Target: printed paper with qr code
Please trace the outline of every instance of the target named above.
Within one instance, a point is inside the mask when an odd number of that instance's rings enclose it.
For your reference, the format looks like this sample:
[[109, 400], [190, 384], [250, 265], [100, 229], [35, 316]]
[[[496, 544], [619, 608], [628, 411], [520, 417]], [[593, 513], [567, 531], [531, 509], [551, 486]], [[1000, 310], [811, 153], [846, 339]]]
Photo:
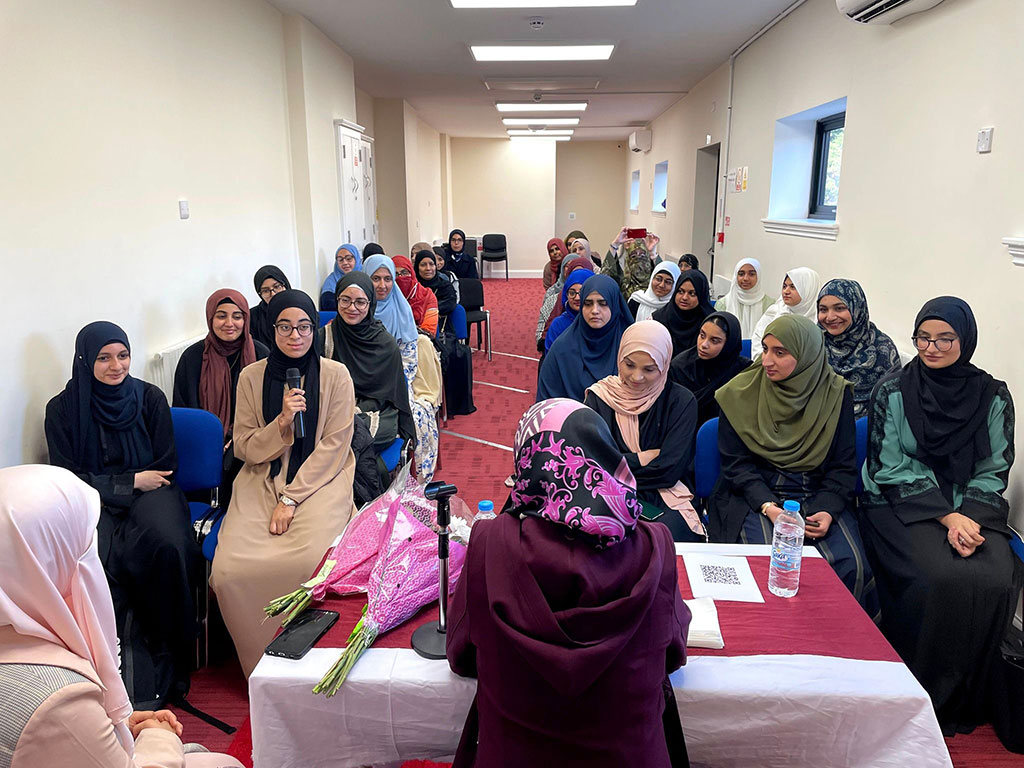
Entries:
[[746, 558], [742, 556], [727, 556], [688, 552], [683, 557], [691, 590], [695, 598], [709, 597], [717, 601], [757, 602], [764, 603], [764, 598], [753, 576]]

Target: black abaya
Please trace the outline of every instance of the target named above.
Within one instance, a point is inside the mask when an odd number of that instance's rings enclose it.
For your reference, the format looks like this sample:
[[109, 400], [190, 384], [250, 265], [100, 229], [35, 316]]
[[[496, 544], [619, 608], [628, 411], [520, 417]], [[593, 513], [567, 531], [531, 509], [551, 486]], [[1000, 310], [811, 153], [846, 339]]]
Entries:
[[[152, 460], [145, 466], [128, 466], [119, 441], [98, 424], [89, 436], [99, 444], [92, 446], [102, 458], [102, 467], [89, 471], [76, 456], [77, 415], [73, 400], [65, 391], [48, 402], [44, 424], [51, 464], [67, 468], [99, 492], [101, 500], [101, 517], [98, 529], [98, 549], [114, 594], [119, 630], [125, 625], [124, 612], [130, 609], [140, 623], [147, 650], [156, 665], [167, 664], [174, 668], [166, 674], [154, 673], [154, 679], [173, 679], [178, 693], [186, 690], [197, 631], [191, 582], [201, 558], [189, 525], [189, 514], [183, 494], [174, 483], [145, 493], [134, 489], [134, 474], [147, 470], [175, 470], [177, 465], [170, 411], [163, 393], [154, 385], [143, 383], [141, 421], [152, 447]], [[129, 665], [123, 665], [122, 673], [130, 692], [136, 687]], [[121, 636], [122, 654], [127, 655], [131, 638]], [[166, 697], [176, 691], [156, 691]], [[141, 663], [141, 654], [135, 656], [135, 663]]]
[[676, 541], [694, 541], [703, 539], [689, 530], [681, 514], [669, 509], [660, 496], [659, 489], [673, 487], [678, 481], [693, 489], [695, 433], [697, 426], [697, 404], [692, 394], [681, 386], [668, 382], [664, 390], [652, 406], [638, 417], [641, 450], [660, 449], [659, 455], [647, 465], [641, 465], [636, 453], [631, 451], [624, 440], [616, 420], [615, 411], [593, 392], [586, 392], [585, 404], [597, 412], [608, 426], [636, 481], [638, 496], [645, 505], [667, 511], [658, 521], [668, 525]]

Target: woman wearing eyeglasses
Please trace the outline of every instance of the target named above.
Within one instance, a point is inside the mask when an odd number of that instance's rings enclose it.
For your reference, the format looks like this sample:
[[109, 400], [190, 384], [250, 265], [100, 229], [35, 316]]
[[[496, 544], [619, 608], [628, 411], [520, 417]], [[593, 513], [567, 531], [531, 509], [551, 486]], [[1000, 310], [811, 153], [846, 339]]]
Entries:
[[917, 315], [913, 340], [919, 355], [904, 367], [879, 381], [870, 400], [868, 453], [863, 471], [865, 540], [873, 553], [882, 609], [882, 631], [929, 694], [945, 734], [964, 732], [987, 720], [991, 673], [1020, 590], [1020, 572], [1009, 544], [1008, 505], [1004, 495], [1014, 455], [1014, 409], [1007, 385], [970, 363], [979, 338], [972, 308], [959, 298], [945, 296], [928, 301]]
[[401, 353], [395, 340], [374, 316], [376, 301], [372, 280], [359, 270], [346, 275], [337, 284], [336, 301], [338, 316], [317, 332], [317, 348], [326, 357], [344, 364], [352, 377], [358, 414], [368, 425], [375, 445], [386, 448], [398, 437], [408, 440], [415, 440], [415, 427], [409, 400], [409, 391], [404, 378]]
[[274, 334], [272, 326], [273, 320], [267, 315], [267, 308], [272, 298], [282, 291], [291, 289], [290, 283], [282, 270], [273, 265], [265, 265], [255, 272], [254, 285], [260, 300], [256, 305], [250, 309], [250, 326], [253, 338], [272, 350], [274, 346]]
[[[353, 512], [352, 491], [355, 463], [351, 446], [355, 406], [354, 384], [347, 368], [336, 361], [319, 357], [313, 344], [319, 317], [312, 298], [300, 291], [287, 290], [274, 296], [266, 309], [273, 320], [274, 344], [267, 359], [246, 367], [239, 376], [234, 433], [234, 451], [245, 463], [234, 483], [232, 499], [220, 533], [211, 581], [245, 674], [250, 675], [279, 625], [264, 621], [263, 606], [307, 578], [334, 537], [343, 531]], [[301, 379], [299, 388], [289, 388], [286, 383], [288, 369], [298, 369]], [[296, 423], [301, 419], [304, 431], [302, 438], [297, 434]]]
[[582, 287], [588, 278], [593, 277], [595, 273], [587, 269], [576, 269], [571, 272], [563, 285], [561, 298], [563, 309], [562, 313], [553, 319], [544, 340], [544, 350], [546, 354], [556, 339], [569, 328], [578, 314], [582, 303], [581, 295]]

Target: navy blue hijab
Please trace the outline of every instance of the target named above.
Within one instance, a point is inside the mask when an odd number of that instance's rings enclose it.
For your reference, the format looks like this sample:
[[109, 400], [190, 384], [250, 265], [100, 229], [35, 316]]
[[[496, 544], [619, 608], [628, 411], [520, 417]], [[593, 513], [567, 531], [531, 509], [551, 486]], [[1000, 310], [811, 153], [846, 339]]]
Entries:
[[[559, 336], [546, 354], [540, 370], [537, 401], [561, 396], [582, 402], [587, 388], [604, 377], [617, 373], [619, 344], [623, 333], [632, 322], [632, 316], [617, 282], [608, 275], [595, 275], [584, 281], [581, 293], [581, 310], [567, 330]], [[595, 291], [605, 299], [611, 312], [610, 320], [601, 329], [593, 329], [585, 322], [582, 304]]]
[[152, 442], [144, 421], [144, 382], [127, 375], [118, 385], [108, 385], [94, 378], [93, 368], [97, 357], [104, 346], [114, 343], [122, 343], [130, 353], [130, 343], [124, 330], [112, 322], [96, 321], [82, 328], [76, 339], [72, 376], [64, 390], [66, 414], [74, 431], [73, 438], [76, 463], [85, 471], [98, 474], [110, 471], [108, 440], [116, 440], [120, 447], [124, 470], [142, 470], [153, 462]]

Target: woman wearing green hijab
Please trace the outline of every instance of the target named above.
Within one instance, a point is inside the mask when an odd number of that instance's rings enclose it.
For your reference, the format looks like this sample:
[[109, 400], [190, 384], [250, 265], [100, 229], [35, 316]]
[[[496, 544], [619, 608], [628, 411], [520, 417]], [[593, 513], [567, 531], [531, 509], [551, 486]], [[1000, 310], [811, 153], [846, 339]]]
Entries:
[[722, 471], [709, 503], [709, 531], [711, 541], [771, 544], [774, 521], [786, 499], [799, 502], [806, 521], [806, 543], [815, 545], [872, 618], [879, 614], [874, 582], [852, 508], [857, 472], [852, 387], [828, 365], [822, 331], [807, 317], [786, 313], [767, 327], [762, 343], [761, 358], [717, 391], [715, 397], [721, 409], [718, 432]]

